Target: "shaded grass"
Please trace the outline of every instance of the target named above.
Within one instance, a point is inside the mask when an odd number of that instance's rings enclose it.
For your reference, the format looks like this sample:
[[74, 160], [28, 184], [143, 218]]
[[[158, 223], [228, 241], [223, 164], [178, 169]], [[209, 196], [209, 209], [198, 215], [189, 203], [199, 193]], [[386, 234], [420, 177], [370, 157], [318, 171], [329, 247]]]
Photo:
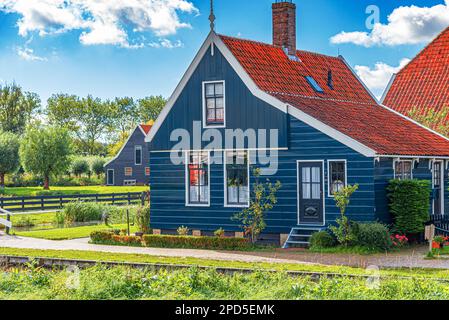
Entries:
[[346, 247], [342, 246], [338, 246], [336, 247], [326, 248], [316, 247], [312, 247], [308, 250], [311, 252], [318, 253], [340, 254], [347, 254], [368, 255], [377, 254], [381, 253], [385, 253], [385, 251], [378, 250], [374, 250], [366, 247], [360, 246], [350, 246]]
[[[93, 231], [107, 230], [116, 229], [126, 229], [128, 225], [124, 224], [114, 225], [111, 226], [101, 225], [85, 226], [81, 227], [65, 228], [45, 230], [28, 231], [20, 232], [15, 232], [16, 235], [26, 237], [43, 239], [52, 240], [67, 240], [83, 238], [88, 238]], [[137, 232], [137, 227], [131, 225], [131, 232]]]
[[61, 187], [55, 186], [50, 188], [48, 192], [41, 187], [6, 187], [2, 193], [6, 196], [28, 196], [45, 195], [46, 193], [51, 194], [57, 193], [63, 195], [91, 194], [97, 194], [95, 193], [103, 194], [116, 193], [139, 192], [149, 191], [149, 188], [145, 186], [131, 186], [127, 187], [117, 186], [85, 186], [65, 187]]

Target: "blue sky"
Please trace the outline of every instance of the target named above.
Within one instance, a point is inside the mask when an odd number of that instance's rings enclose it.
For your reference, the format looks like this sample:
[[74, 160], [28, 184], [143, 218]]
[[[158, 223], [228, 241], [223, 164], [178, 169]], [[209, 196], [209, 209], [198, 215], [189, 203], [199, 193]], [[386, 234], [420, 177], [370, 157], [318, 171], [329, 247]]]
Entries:
[[[168, 98], [209, 32], [209, 0], [130, 0], [70, 0], [37, 0], [32, 3], [26, 0], [0, 0], [0, 81], [7, 82], [15, 81], [27, 90], [38, 93], [44, 102], [52, 93], [69, 93], [83, 96], [90, 94], [103, 98], [122, 96], [142, 97], [161, 94]], [[298, 8], [298, 48], [333, 55], [342, 54], [379, 97], [390, 75], [411, 58], [440, 31], [449, 24], [449, 3], [442, 0], [313, 0], [294, 0]], [[271, 42], [271, 0], [215, 0], [216, 25], [219, 33], [267, 42]], [[366, 29], [367, 7], [373, 4], [377, 6], [380, 14], [378, 23], [374, 30]]]

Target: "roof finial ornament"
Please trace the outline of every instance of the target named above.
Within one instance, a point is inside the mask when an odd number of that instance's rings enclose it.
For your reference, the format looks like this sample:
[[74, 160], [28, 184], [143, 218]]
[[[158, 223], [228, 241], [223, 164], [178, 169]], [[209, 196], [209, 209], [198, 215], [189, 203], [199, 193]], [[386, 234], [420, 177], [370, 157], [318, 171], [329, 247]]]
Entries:
[[210, 17], [209, 15], [210, 25], [211, 31], [215, 31], [215, 20], [216, 18], [214, 14], [213, 0], [210, 0]]

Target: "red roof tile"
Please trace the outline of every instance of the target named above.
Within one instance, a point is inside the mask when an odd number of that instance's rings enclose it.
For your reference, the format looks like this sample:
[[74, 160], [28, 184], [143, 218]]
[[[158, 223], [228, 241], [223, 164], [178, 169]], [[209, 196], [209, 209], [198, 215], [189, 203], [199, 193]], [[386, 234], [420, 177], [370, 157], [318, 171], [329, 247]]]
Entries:
[[[383, 103], [397, 111], [407, 115], [415, 107], [424, 110], [430, 108], [440, 110], [445, 106], [449, 106], [449, 26], [407, 65], [398, 73], [384, 99]], [[449, 115], [447, 120], [449, 121]]]
[[[225, 36], [219, 36], [259, 88], [282, 101], [291, 105], [374, 150], [380, 155], [449, 156], [449, 141], [379, 105], [341, 57], [332, 57], [304, 51], [297, 51], [297, 56], [301, 61], [294, 61], [288, 58], [282, 48], [257, 42], [233, 38]], [[322, 93], [316, 92], [306, 80], [305, 76], [312, 76], [323, 90]], [[332, 71], [333, 89], [328, 86], [328, 71]]]
[[141, 124], [140, 126], [147, 136], [150, 131], [152, 127], [151, 125], [147, 125]]

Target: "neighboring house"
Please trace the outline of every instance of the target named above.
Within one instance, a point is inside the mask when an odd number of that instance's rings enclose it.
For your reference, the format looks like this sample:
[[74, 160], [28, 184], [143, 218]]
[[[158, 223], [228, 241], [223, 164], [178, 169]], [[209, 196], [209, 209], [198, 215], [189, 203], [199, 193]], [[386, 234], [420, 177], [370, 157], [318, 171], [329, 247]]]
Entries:
[[[252, 160], [259, 150], [279, 157], [274, 161], [279, 170], [273, 175], [260, 178], [283, 183], [278, 195], [278, 202], [266, 217], [267, 228], [261, 238], [280, 241], [291, 233], [289, 243], [306, 241], [293, 235], [321, 229], [334, 222], [340, 213], [331, 194], [343, 186], [359, 184], [359, 189], [353, 196], [347, 213], [350, 219], [361, 221], [390, 221], [386, 188], [390, 179], [434, 179], [439, 198], [434, 200], [433, 213], [449, 212], [446, 193], [449, 155], [449, 141], [436, 133], [379, 104], [343, 58], [296, 50], [296, 6], [290, 2], [273, 3], [274, 45], [219, 35], [212, 30], [157, 120], [147, 138], [151, 152], [151, 177], [152, 227], [171, 234], [181, 225], [209, 234], [222, 227], [227, 231], [240, 232], [239, 222], [230, 220], [234, 214], [248, 206], [252, 184], [255, 180], [252, 169], [266, 166], [258, 159]], [[211, 153], [205, 142], [183, 151], [184, 164], [172, 160], [178, 141], [172, 141], [175, 129], [182, 129], [194, 136], [219, 132], [225, 137], [225, 129], [278, 129], [278, 143], [251, 147], [245, 138], [245, 148], [231, 149], [222, 142]]]
[[150, 133], [151, 125], [138, 125], [116, 156], [104, 166], [106, 175], [106, 185], [112, 186], [148, 185], [150, 176], [149, 157], [149, 152], [148, 145], [145, 141], [145, 137]]
[[[424, 111], [428, 109], [434, 109], [439, 112], [444, 107], [449, 107], [449, 26], [396, 75], [393, 76], [382, 98], [381, 102], [385, 105], [403, 114], [408, 116], [413, 108]], [[449, 122], [449, 114], [447, 120]]]

